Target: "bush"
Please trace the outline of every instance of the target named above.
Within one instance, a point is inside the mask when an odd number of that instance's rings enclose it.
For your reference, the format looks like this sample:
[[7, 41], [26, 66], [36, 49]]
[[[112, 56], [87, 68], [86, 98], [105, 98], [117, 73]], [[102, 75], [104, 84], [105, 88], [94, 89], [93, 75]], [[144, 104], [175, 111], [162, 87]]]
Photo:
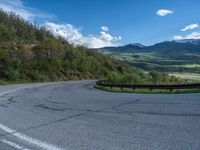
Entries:
[[37, 71], [34, 71], [30, 76], [31, 80], [36, 82], [37, 81], [45, 81], [46, 79], [46, 77]]
[[140, 74], [136, 72], [134, 73], [128, 73], [122, 74], [118, 73], [114, 73], [109, 76], [108, 81], [114, 84], [141, 84], [145, 83], [145, 79], [144, 81], [145, 77], [143, 80], [139, 75]]
[[9, 69], [6, 73], [8, 80], [12, 81], [16, 81], [20, 78], [20, 74], [17, 70]]

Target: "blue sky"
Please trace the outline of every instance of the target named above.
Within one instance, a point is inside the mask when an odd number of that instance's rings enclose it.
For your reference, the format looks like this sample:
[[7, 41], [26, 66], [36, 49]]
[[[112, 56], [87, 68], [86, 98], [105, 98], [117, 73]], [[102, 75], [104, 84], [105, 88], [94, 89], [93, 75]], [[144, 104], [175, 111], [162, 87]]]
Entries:
[[147, 45], [151, 45], [155, 43], [167, 40], [192, 38], [196, 39], [200, 38], [200, 30], [199, 26], [200, 22], [200, 0], [123, 0], [56, 0], [0, 0], [0, 7], [8, 11], [14, 11], [22, 16], [26, 19], [32, 22], [37, 22], [42, 25], [44, 25], [56, 35], [61, 35], [63, 36], [72, 43], [84, 45], [91, 47], [114, 46], [138, 42]]

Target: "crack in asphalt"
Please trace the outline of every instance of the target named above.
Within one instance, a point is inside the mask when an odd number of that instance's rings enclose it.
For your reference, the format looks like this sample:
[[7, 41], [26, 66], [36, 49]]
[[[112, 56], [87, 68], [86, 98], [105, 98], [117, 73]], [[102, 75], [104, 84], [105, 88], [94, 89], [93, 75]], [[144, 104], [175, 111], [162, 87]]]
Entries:
[[106, 110], [112, 109], [113, 107], [117, 107], [125, 105], [134, 103], [135, 102], [139, 100], [134, 100], [136, 101], [130, 101], [126, 103], [122, 103], [118, 105], [106, 108], [104, 108], [97, 110], [86, 110], [86, 111], [85, 113], [81, 113], [67, 117], [60, 119], [48, 122], [48, 123], [41, 124], [37, 126], [32, 127], [24, 129], [25, 130], [17, 131], [19, 132], [28, 131], [26, 130], [34, 129], [42, 127], [56, 123], [64, 121], [71, 119], [73, 119], [77, 117], [83, 116], [91, 113], [95, 113], [104, 112]]
[[86, 84], [81, 87], [88, 89], [92, 91], [94, 90], [93, 86], [90, 85], [92, 84]]
[[8, 105], [18, 102], [14, 100], [14, 97], [10, 97], [7, 101], [6, 99], [7, 102], [2, 104], [0, 104], [0, 108], [1, 107], [7, 108], [8, 106]]
[[141, 101], [142, 100], [137, 99], [139, 100], [132, 101], [128, 101], [130, 102], [120, 104], [116, 106], [112, 106], [114, 107], [110, 108], [116, 111], [118, 111], [118, 113], [126, 114], [132, 116], [135, 114], [141, 114], [152, 115], [167, 116], [181, 116], [188, 117], [186, 116], [191, 117], [189, 116], [194, 117], [200, 117], [200, 114], [192, 114], [194, 113], [190, 114], [182, 113], [183, 114], [175, 113], [161, 113], [148, 111], [144, 112], [146, 111], [128, 111], [121, 109], [118, 108], [125, 105], [134, 104], [141, 104], [140, 100]]
[[34, 107], [42, 108], [47, 110], [58, 111], [64, 111], [68, 110], [73, 111], [82, 111], [89, 112], [93, 112], [93, 110], [89, 109], [83, 109], [77, 108], [67, 107], [57, 108], [62, 106], [58, 106], [60, 105], [66, 104], [68, 103], [64, 103], [60, 102], [62, 103], [58, 102], [59, 103], [55, 102], [50, 101], [52, 102], [47, 101], [50, 103], [57, 104], [57, 106], [49, 106], [45, 104], [43, 104], [35, 105]]
[[113, 110], [121, 112], [124, 114], [128, 114], [127, 115], [133, 116], [133, 114], [141, 114], [150, 115], [165, 116], [176, 116], [191, 117], [200, 117], [200, 114], [185, 114], [187, 113], [182, 114], [174, 113], [161, 113], [155, 112], [145, 111], [147, 112], [143, 111], [127, 111], [122, 109], [116, 108], [112, 108]]
[[[134, 104], [140, 104], [142, 100], [138, 99], [137, 100], [125, 102], [126, 103], [121, 103], [117, 105], [110, 107], [97, 110], [83, 109], [65, 108], [60, 109], [56, 108], [52, 108], [48, 107], [43, 104], [36, 105], [35, 107], [40, 107], [44, 109], [56, 111], [74, 110], [75, 111], [84, 111], [84, 113], [80, 113], [70, 116], [56, 120], [45, 123], [27, 128], [21, 130], [15, 131], [18, 132], [22, 132], [20, 133], [31, 130], [36, 129], [50, 125], [64, 121], [65, 121], [76, 118], [82, 116], [87, 115], [93, 113], [116, 113], [128, 115], [132, 117], [134, 117], [134, 114], [138, 114], [155, 115], [178, 116], [191, 116], [200, 117], [200, 114], [179, 114], [161, 113], [151, 112], [137, 111], [131, 112], [133, 111], [126, 111], [122, 109], [119, 108], [122, 106], [124, 106]], [[62, 102], [56, 102], [48, 100], [46, 100], [47, 102], [57, 104], [63, 104]], [[15, 132], [12, 133], [2, 134], [1, 137], [5, 137], [9, 135], [15, 134]], [[9, 102], [15, 102], [17, 101], [13, 101], [13, 97], [9, 99]], [[112, 111], [105, 111], [108, 110], [114, 110], [114, 112]], [[67, 103], [63, 103], [65, 104]]]
[[0, 135], [0, 137], [5, 137], [9, 135], [11, 135], [16, 133], [20, 133], [30, 130], [39, 128], [52, 124], [64, 121], [70, 119], [80, 116], [84, 115], [85, 114], [82, 113], [78, 114], [64, 118], [52, 121], [51, 121], [47, 123], [42, 124], [35, 126], [20, 130], [16, 130], [16, 132], [9, 133], [3, 134]]
[[61, 105], [66, 104], [68, 103], [63, 102], [59, 102], [48, 100], [50, 99], [45, 99], [45, 101], [50, 103], [57, 104], [63, 104]]
[[16, 130], [16, 132], [9, 133], [3, 134], [0, 135], [0, 137], [5, 137], [9, 135], [15, 134], [17, 132], [21, 133], [27, 131], [40, 128], [46, 126], [60, 122], [65, 121], [70, 119], [74, 119], [74, 118], [86, 115], [92, 113], [104, 112], [106, 110], [112, 109], [113, 107], [117, 107], [129, 104], [131, 104], [137, 101], [137, 100], [135, 101], [130, 101], [126, 103], [122, 103], [116, 106], [108, 107], [110, 108], [105, 108], [97, 110], [91, 111], [93, 110], [88, 111], [84, 113], [80, 113], [70, 116], [63, 118], [57, 120], [51, 121], [47, 123], [42, 124], [35, 126], [20, 130]]
[[147, 112], [137, 111], [132, 113], [142, 114], [153, 115], [166, 116], [181, 116], [188, 117], [186, 116], [191, 117], [200, 117], [200, 114], [189, 114], [183, 113], [185, 114], [171, 113], [163, 113], [151, 112]]
[[[80, 113], [75, 115], [70, 116], [60, 119], [48, 122], [49, 123], [46, 123], [35, 126], [20, 130], [16, 130], [16, 132], [9, 133], [5, 134], [1, 134], [0, 137], [5, 137], [9, 135], [15, 134], [17, 132], [21, 133], [29, 130], [36, 129], [46, 126], [60, 122], [64, 121], [78, 117], [83, 116], [90, 113], [91, 112], [98, 112], [102, 110], [96, 110], [98, 111], [92, 111], [84, 113]], [[105, 109], [101, 109], [103, 110]]]
[[65, 108], [54, 108], [46, 106], [44, 105], [46, 104], [38, 104], [40, 105], [35, 105], [35, 107], [41, 108], [49, 110], [58, 111], [65, 111]]

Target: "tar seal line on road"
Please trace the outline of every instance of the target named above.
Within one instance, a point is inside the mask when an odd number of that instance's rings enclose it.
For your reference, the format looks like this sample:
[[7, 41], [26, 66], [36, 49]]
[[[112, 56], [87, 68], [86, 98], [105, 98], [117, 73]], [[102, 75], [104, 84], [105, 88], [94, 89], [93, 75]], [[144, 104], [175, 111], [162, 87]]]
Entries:
[[8, 128], [8, 127], [1, 124], [0, 125], [0, 129], [15, 137], [28, 143], [38, 147], [44, 150], [65, 150], [60, 148], [59, 148], [51, 144], [44, 142], [41, 141], [36, 139], [23, 134], [16, 131], [12, 129]]
[[[52, 144], [44, 142], [34, 138], [28, 136], [22, 133], [18, 132], [17, 131], [10, 128], [0, 123], [0, 129], [4, 131], [10, 135], [11, 135], [21, 140], [26, 142], [43, 150], [65, 150], [63, 149], [58, 147]], [[14, 90], [7, 91], [2, 93], [0, 93], [0, 97], [1, 96], [14, 92], [24, 89], [30, 88], [32, 87], [28, 87], [24, 88], [21, 88]], [[7, 140], [3, 139], [0, 140], [1, 141], [11, 146], [12, 144], [12, 146], [16, 146], [15, 148], [19, 147], [20, 146], [16, 144]]]
[[31, 150], [29, 149], [24, 147], [17, 144], [6, 139], [0, 139], [0, 141], [4, 143], [9, 145], [10, 146], [20, 150]]

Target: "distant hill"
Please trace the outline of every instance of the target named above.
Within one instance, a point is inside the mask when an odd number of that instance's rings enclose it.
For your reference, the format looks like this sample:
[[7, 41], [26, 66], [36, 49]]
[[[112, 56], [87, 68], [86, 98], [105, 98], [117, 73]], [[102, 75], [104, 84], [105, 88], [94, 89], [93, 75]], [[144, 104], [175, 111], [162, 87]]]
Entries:
[[136, 51], [141, 50], [146, 47], [141, 44], [137, 43], [133, 44], [129, 44], [124, 46], [114, 47], [104, 47], [97, 50], [104, 50], [112, 52], [132, 52]]
[[124, 46], [114, 47], [106, 47], [98, 49], [96, 49], [100, 52], [104, 53], [109, 54], [113, 57], [123, 61], [133, 66], [146, 70], [146, 71], [155, 70], [171, 72], [185, 72], [200, 73], [200, 40], [198, 39], [189, 39], [185, 40], [171, 41], [166, 41], [150, 46], [144, 46], [141, 44], [135, 43], [137, 44], [129, 44]]

